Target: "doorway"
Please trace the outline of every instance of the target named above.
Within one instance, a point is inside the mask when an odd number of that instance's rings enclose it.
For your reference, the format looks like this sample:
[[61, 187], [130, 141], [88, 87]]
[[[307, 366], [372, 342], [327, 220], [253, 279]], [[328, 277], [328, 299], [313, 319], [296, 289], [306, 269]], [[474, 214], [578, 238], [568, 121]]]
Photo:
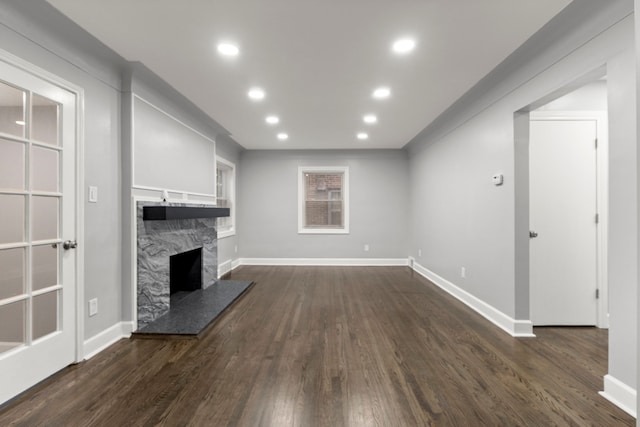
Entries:
[[608, 312], [606, 302], [606, 241], [604, 237], [606, 233], [606, 79], [597, 79], [530, 113], [529, 132], [529, 277], [530, 315], [533, 326], [608, 326]]
[[77, 303], [76, 299], [77, 255], [76, 251], [77, 211], [77, 94], [66, 89], [29, 64], [3, 53], [0, 58], [0, 218], [0, 297], [0, 405], [13, 397], [75, 361], [77, 357]]

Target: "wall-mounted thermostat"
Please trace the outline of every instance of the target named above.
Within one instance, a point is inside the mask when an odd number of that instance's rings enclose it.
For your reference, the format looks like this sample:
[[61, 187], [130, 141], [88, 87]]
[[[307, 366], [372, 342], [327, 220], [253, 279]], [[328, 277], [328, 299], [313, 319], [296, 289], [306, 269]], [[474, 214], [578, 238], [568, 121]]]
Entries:
[[503, 179], [504, 181], [503, 174], [496, 174], [492, 176], [492, 181], [494, 185], [499, 186], [503, 184]]

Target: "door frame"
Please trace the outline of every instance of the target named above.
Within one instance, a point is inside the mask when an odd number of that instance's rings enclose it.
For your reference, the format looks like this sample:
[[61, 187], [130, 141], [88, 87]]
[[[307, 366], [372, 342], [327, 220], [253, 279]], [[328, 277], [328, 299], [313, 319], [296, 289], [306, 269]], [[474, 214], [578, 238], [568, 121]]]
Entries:
[[0, 60], [22, 71], [67, 91], [74, 95], [76, 112], [75, 123], [75, 146], [76, 151], [75, 166], [76, 186], [75, 209], [76, 221], [74, 233], [79, 246], [73, 251], [76, 257], [76, 266], [74, 274], [75, 278], [75, 340], [75, 363], [84, 360], [84, 285], [84, 208], [84, 139], [84, 89], [3, 49], [0, 49]]
[[600, 328], [608, 328], [609, 324], [608, 301], [608, 273], [607, 269], [608, 229], [608, 128], [607, 111], [531, 111], [529, 115], [529, 120], [552, 121], [596, 121], [596, 129], [597, 146], [596, 155], [596, 210], [599, 217], [596, 233], [596, 286], [599, 291], [599, 297], [597, 301], [596, 326]]

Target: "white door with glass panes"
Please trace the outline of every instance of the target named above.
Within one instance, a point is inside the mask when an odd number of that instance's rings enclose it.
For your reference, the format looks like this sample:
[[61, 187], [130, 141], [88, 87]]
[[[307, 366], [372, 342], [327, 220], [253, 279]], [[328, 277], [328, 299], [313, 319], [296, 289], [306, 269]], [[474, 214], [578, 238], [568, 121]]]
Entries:
[[54, 84], [0, 58], [0, 404], [74, 362], [76, 357], [76, 243], [76, 95]]

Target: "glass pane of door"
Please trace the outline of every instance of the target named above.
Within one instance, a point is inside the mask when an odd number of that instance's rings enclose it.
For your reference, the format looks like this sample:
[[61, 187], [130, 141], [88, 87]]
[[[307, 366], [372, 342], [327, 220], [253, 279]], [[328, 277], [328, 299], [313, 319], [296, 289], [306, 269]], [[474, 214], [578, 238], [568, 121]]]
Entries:
[[18, 301], [0, 306], [0, 352], [9, 350], [26, 342], [25, 328], [26, 322], [26, 301]]
[[33, 331], [32, 336], [34, 340], [45, 336], [58, 330], [58, 291], [48, 292], [34, 297], [32, 306], [33, 308], [33, 317], [32, 323]]
[[0, 276], [0, 300], [17, 296], [23, 294], [25, 289], [25, 248], [8, 249], [0, 250], [0, 272], [3, 272]]
[[22, 138], [25, 138], [25, 108], [26, 92], [0, 81], [0, 132]]
[[25, 190], [25, 144], [22, 142], [9, 140], [0, 138], [0, 189], [9, 190]]
[[58, 214], [59, 208], [58, 198], [54, 197], [32, 196], [32, 240], [49, 240], [58, 238], [58, 234], [59, 218]]
[[49, 99], [33, 93], [32, 100], [32, 109], [31, 138], [36, 141], [55, 145], [59, 145], [59, 104]]
[[59, 245], [55, 244], [46, 244], [48, 245], [33, 246], [32, 251], [32, 290], [36, 291], [58, 285], [58, 257]]
[[0, 222], [0, 244], [22, 243], [25, 239], [24, 235], [25, 229], [25, 196], [21, 195], [5, 194], [0, 194], [0, 206], [2, 209], [2, 219]]
[[59, 165], [59, 155], [58, 150], [32, 146], [31, 173], [31, 187], [33, 191], [52, 192], [59, 192], [59, 173], [58, 169]]

